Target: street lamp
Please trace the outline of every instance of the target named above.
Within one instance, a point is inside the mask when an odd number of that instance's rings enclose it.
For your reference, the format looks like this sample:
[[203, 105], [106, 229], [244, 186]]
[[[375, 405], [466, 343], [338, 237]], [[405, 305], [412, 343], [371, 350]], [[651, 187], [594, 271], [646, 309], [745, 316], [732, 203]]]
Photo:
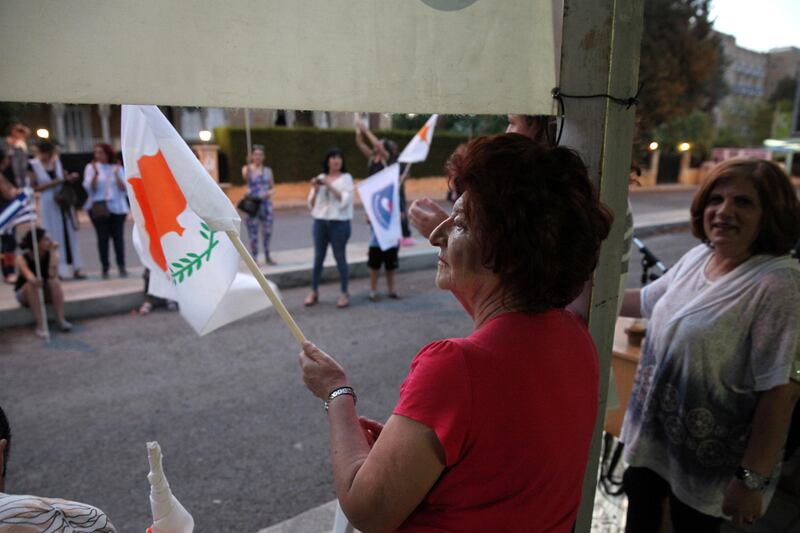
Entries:
[[654, 151], [658, 149], [659, 147], [659, 143], [655, 141], [654, 141], [649, 144], [649, 149], [650, 151]]
[[201, 130], [199, 133], [199, 137], [201, 141], [205, 142], [209, 142], [210, 141], [212, 137], [212, 133], [208, 130]]
[[687, 142], [683, 142], [678, 145], [678, 150], [681, 152], [686, 152], [690, 150], [691, 148], [691, 144]]
[[36, 132], [37, 136], [42, 139], [49, 139], [50, 135], [50, 133], [48, 129], [44, 128], [40, 128], [36, 130]]

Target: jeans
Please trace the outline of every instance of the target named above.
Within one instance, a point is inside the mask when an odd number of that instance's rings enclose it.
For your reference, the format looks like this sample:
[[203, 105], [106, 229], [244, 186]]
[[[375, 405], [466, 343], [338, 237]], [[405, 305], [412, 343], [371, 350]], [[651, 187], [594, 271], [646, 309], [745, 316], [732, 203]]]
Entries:
[[686, 505], [675, 497], [667, 481], [651, 470], [643, 467], [628, 467], [623, 476], [623, 485], [628, 498], [628, 505], [626, 526], [625, 533], [656, 533], [660, 530], [662, 521], [662, 502], [669, 497], [670, 509], [670, 516], [675, 533], [694, 532], [712, 533], [719, 532], [723, 522], [722, 518], [706, 515]]
[[340, 279], [341, 292], [346, 294], [348, 290], [348, 266], [345, 254], [345, 248], [351, 234], [351, 220], [330, 220], [314, 219], [312, 231], [314, 246], [314, 261], [312, 273], [312, 291], [318, 290], [323, 265], [329, 242], [332, 248]]
[[113, 240], [116, 259], [117, 264], [120, 269], [125, 269], [125, 265], [124, 226], [127, 214], [112, 214], [107, 218], [101, 219], [93, 218], [91, 219], [97, 235], [98, 250], [103, 272], [106, 273], [109, 269], [109, 239]]

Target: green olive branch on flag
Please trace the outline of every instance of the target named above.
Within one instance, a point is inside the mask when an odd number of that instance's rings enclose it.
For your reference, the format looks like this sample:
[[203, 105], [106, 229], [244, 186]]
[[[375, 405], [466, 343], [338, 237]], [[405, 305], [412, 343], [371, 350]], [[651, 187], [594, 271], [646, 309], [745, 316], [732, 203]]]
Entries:
[[200, 254], [189, 252], [183, 257], [171, 264], [170, 272], [170, 276], [174, 284], [182, 283], [184, 279], [190, 277], [193, 273], [201, 268], [203, 261], [208, 262], [210, 259], [212, 250], [219, 242], [215, 237], [216, 232], [211, 230], [205, 223], [201, 223], [200, 235], [209, 242], [205, 251]]

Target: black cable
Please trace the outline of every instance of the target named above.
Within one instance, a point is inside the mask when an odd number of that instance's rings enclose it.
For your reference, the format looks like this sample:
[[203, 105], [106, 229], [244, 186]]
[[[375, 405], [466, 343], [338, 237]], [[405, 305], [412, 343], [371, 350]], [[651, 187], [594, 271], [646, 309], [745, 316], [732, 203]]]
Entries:
[[639, 103], [638, 99], [644, 84], [640, 83], [636, 93], [631, 97], [625, 98], [621, 98], [605, 93], [601, 93], [589, 95], [572, 95], [561, 92], [560, 86], [553, 88], [551, 92], [553, 97], [558, 103], [560, 123], [556, 140], [556, 147], [560, 144], [561, 136], [563, 132], [564, 122], [566, 112], [565, 107], [564, 98], [583, 99], [606, 98], [617, 104], [622, 105], [627, 109]]

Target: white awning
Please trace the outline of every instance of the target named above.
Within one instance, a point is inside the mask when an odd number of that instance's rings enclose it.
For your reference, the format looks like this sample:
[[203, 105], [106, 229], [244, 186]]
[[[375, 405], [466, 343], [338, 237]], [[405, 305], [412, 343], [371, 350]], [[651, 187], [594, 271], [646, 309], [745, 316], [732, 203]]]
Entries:
[[549, 113], [555, 77], [551, 0], [11, 0], [0, 1], [0, 73], [0, 101], [87, 103], [131, 103], [215, 107], [250, 107], [340, 111], [472, 113]]

